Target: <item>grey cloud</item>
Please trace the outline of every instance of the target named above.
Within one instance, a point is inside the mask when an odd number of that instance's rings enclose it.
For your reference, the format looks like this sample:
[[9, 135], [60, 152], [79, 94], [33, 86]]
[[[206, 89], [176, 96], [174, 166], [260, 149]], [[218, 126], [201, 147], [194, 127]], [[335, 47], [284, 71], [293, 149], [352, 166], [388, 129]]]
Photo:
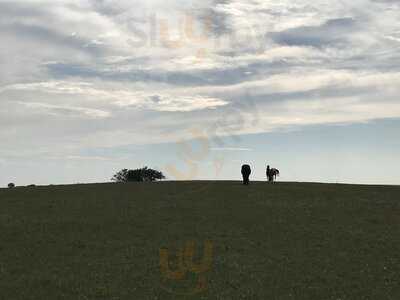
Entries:
[[215, 10], [216, 5], [225, 4], [229, 3], [229, 0], [213, 0], [209, 8], [207, 9], [202, 10], [199, 17], [202, 22], [202, 23], [207, 24], [205, 23], [210, 22], [212, 33], [217, 36], [223, 35], [224, 34], [228, 34], [232, 33], [232, 28], [230, 28], [227, 18], [226, 14], [221, 13]]
[[124, 7], [123, 1], [119, 1], [99, 0], [90, 0], [90, 4], [91, 4], [93, 9], [99, 13], [109, 16], [116, 16], [121, 14], [125, 12], [127, 7], [126, 4]]
[[21, 2], [13, 1], [2, 1], [0, 4], [0, 14], [2, 23], [6, 19], [10, 18], [14, 19], [19, 18], [22, 20], [28, 20], [34, 17], [48, 17], [48, 12], [43, 7], [35, 6], [28, 5]]
[[[235, 66], [221, 69], [182, 71], [177, 70], [173, 71], [158, 69], [147, 70], [135, 69], [128, 71], [113, 70], [101, 65], [92, 66], [90, 65], [82, 65], [62, 63], [56, 63], [46, 64], [45, 66], [52, 77], [62, 79], [70, 77], [95, 78], [99, 78], [110, 81], [154, 83], [165, 83], [170, 85], [191, 87], [192, 86], [225, 85], [235, 84], [252, 78], [255, 76], [266, 75], [273, 75], [296, 66], [296, 64], [290, 64], [284, 61], [277, 61], [273, 62], [264, 62], [250, 63], [244, 66], [236, 67]], [[246, 72], [252, 74], [246, 76]]]
[[286, 31], [271, 33], [268, 36], [272, 38], [277, 43], [293, 46], [294, 45], [307, 46], [322, 47], [327, 46], [342, 45], [349, 42], [350, 37], [351, 39], [350, 33], [357, 29], [356, 22], [350, 18], [344, 18], [342, 19], [332, 19], [320, 26], [304, 26], [286, 30]]

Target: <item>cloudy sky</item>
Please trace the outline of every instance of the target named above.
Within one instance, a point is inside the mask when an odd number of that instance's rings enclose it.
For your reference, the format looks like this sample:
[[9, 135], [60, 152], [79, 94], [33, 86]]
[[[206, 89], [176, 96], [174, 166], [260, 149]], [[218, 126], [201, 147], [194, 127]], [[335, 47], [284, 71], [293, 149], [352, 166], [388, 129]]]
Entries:
[[255, 179], [262, 179], [266, 163], [281, 168], [283, 180], [400, 184], [399, 158], [400, 100], [400, 3], [396, 0], [280, 0], [204, 0], [200, 1], [176, 0], [70, 0], [36, 0], [14, 1], [0, 0], [0, 186], [12, 181], [18, 184], [39, 184], [107, 181], [117, 169], [147, 166], [162, 169], [170, 179], [238, 179], [240, 165], [245, 162], [252, 163]]

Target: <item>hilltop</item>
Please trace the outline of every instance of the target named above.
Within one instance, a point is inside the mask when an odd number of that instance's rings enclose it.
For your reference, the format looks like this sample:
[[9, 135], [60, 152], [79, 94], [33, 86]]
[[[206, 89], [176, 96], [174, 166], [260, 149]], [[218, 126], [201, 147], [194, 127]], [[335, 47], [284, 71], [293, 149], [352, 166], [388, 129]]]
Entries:
[[[327, 184], [287, 183], [268, 184], [259, 181], [245, 187], [238, 182], [205, 182], [170, 182], [131, 184], [98, 184], [0, 189], [0, 275], [0, 292], [5, 299], [176, 299], [187, 293], [200, 293], [191, 295], [191, 299], [394, 299], [400, 295], [400, 202], [400, 186], [366, 186]], [[197, 244], [195, 261], [201, 261], [203, 244], [213, 246], [211, 269], [199, 276], [188, 273], [183, 280], [166, 280], [160, 270], [160, 249], [169, 248], [171, 255], [192, 240]], [[171, 269], [176, 268], [176, 257], [172, 256]]]

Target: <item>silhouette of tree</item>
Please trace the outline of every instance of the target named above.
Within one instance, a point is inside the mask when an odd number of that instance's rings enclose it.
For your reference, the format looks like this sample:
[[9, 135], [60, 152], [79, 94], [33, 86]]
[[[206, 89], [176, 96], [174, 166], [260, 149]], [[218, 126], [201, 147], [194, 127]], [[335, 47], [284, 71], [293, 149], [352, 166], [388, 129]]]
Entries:
[[8, 186], [8, 188], [14, 188], [15, 186], [15, 184], [13, 183], [9, 183]]
[[119, 183], [134, 182], [153, 181], [165, 179], [165, 177], [162, 172], [146, 167], [142, 168], [133, 170], [123, 169], [115, 174], [111, 180]]
[[122, 169], [122, 170], [118, 172], [113, 176], [111, 180], [117, 182], [127, 182], [128, 176], [128, 171], [130, 170], [126, 169]]

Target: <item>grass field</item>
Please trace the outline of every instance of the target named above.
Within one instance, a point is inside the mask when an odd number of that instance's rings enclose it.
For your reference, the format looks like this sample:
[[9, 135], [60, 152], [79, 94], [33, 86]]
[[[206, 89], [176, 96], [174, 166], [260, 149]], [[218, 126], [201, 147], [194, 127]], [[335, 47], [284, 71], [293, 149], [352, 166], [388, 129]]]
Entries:
[[[283, 183], [272, 185], [262, 182], [244, 186], [237, 182], [166, 182], [151, 184], [107, 184], [0, 189], [0, 299], [215, 299], [400, 299], [400, 187]], [[183, 279], [166, 278], [160, 267], [160, 249], [169, 249], [171, 270], [177, 267], [180, 250], [192, 239], [197, 244], [194, 262], [200, 262], [205, 243], [212, 246], [212, 264], [207, 272], [196, 274], [184, 263], [186, 273]]]

